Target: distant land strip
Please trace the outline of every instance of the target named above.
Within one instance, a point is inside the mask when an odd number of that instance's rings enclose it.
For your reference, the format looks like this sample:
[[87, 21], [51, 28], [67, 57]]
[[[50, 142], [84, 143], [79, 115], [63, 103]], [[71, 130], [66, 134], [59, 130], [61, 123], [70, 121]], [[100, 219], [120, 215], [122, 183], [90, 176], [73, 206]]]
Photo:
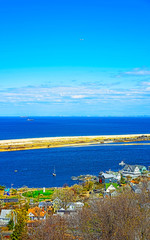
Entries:
[[119, 143], [124, 142], [122, 143], [146, 141], [150, 141], [150, 134], [127, 134], [125, 135], [108, 135], [88, 136], [81, 136], [61, 137], [55, 137], [35, 138], [20, 139], [6, 140], [0, 140], [0, 152], [9, 151], [29, 150], [31, 149], [52, 148], [60, 147], [79, 146], [89, 145], [100, 144]]

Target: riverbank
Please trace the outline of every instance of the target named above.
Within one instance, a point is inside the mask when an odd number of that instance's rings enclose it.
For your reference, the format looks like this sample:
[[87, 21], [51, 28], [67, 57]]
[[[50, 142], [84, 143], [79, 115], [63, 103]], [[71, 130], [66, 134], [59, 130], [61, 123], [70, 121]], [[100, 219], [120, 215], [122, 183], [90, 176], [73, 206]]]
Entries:
[[12, 151], [27, 150], [31, 149], [52, 148], [60, 147], [77, 146], [82, 146], [87, 145], [111, 143], [128, 142], [146, 141], [150, 141], [150, 134], [127, 134], [125, 135], [109, 135], [89, 136], [84, 136], [64, 137], [56, 137], [36, 138], [21, 139], [9, 140], [0, 140], [0, 152], [8, 151]]

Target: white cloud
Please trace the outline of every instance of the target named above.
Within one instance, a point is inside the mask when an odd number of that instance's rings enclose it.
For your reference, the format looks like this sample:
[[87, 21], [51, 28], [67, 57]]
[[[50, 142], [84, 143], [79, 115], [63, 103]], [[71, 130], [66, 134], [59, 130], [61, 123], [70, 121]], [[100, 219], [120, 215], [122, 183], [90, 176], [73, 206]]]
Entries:
[[140, 69], [141, 68], [136, 68], [130, 71], [125, 72], [122, 74], [129, 75], [143, 76], [145, 76], [150, 75], [150, 70]]
[[86, 97], [86, 95], [72, 95], [71, 98], [76, 99], [81, 99]]
[[103, 88], [103, 86], [95, 86], [91, 87], [91, 86], [74, 87], [70, 86], [66, 87], [44, 87], [44, 88], [39, 86], [34, 88], [29, 86], [24, 88], [20, 88], [4, 89], [4, 91], [0, 93], [0, 102], [19, 103], [41, 103], [45, 104], [52, 103], [52, 104], [57, 103], [76, 103], [81, 101], [88, 104], [88, 103], [95, 104], [101, 101], [109, 101], [107, 102], [116, 101], [130, 101], [134, 99], [145, 99], [150, 100], [148, 95], [150, 90], [150, 83], [146, 83], [141, 86], [134, 88], [123, 89], [125, 88], [119, 89], [113, 89]]
[[142, 82], [142, 85], [147, 86], [149, 86], [150, 84], [150, 82]]

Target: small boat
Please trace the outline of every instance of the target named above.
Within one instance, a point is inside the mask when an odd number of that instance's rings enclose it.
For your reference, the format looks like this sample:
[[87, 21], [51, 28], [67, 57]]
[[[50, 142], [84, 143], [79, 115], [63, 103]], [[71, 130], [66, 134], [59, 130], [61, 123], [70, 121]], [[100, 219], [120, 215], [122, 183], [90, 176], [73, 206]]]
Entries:
[[119, 165], [124, 166], [125, 165], [124, 161], [121, 161], [119, 164]]
[[27, 121], [34, 121], [34, 119], [32, 119], [28, 118]]
[[18, 172], [18, 170], [14, 170], [14, 172]]
[[55, 176], [56, 176], [55, 168], [54, 166], [54, 171], [52, 175]]

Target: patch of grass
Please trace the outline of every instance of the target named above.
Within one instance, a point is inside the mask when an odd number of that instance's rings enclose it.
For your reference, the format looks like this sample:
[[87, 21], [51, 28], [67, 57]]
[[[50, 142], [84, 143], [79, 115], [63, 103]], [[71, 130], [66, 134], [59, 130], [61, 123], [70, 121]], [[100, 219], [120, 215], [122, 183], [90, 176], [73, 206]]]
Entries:
[[50, 199], [52, 194], [53, 194], [54, 191], [52, 190], [45, 190], [45, 193], [43, 193], [43, 190], [38, 190], [40, 191], [36, 190], [38, 191], [29, 191], [22, 194], [24, 197], [34, 198], [38, 198], [38, 196], [40, 200], [41, 198], [44, 199]]
[[105, 184], [106, 188], [106, 189], [111, 185], [112, 185], [117, 189], [119, 185], [117, 184], [119, 183], [107, 183]]

